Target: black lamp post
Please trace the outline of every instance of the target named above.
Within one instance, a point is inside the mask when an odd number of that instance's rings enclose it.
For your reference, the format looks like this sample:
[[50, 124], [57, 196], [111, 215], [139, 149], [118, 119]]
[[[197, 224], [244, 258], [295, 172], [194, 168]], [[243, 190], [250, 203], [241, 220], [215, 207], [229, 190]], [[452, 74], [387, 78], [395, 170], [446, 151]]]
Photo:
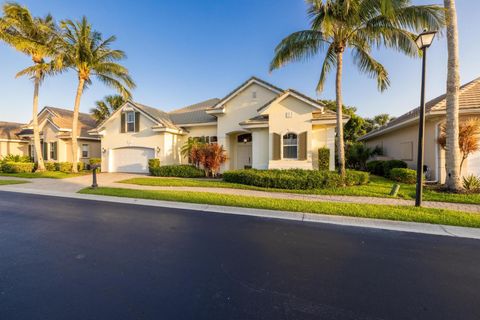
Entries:
[[427, 49], [432, 43], [436, 33], [436, 31], [425, 31], [419, 35], [415, 41], [418, 47], [422, 52], [423, 56], [422, 61], [422, 73], [421, 96], [421, 100], [419, 114], [419, 132], [418, 143], [417, 166], [417, 172], [416, 193], [415, 206], [420, 207], [422, 202], [423, 182], [423, 163], [424, 141], [425, 113], [425, 95], [426, 61], [426, 55]]

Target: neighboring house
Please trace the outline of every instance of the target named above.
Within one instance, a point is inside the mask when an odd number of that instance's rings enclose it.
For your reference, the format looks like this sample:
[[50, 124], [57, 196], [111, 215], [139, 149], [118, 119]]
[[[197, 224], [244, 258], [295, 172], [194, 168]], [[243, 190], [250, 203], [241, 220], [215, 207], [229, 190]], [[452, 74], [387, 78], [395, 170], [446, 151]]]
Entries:
[[24, 140], [18, 135], [22, 129], [25, 124], [16, 123], [10, 122], [0, 122], [0, 159], [10, 154], [15, 155], [28, 155], [28, 142]]
[[[416, 169], [416, 165], [418, 144], [418, 134], [419, 108], [416, 108], [388, 123], [388, 124], [361, 137], [359, 141], [364, 141], [368, 146], [373, 147], [378, 146], [383, 148], [384, 156], [391, 158], [406, 161], [410, 168]], [[426, 112], [424, 162], [428, 169], [427, 179], [431, 181], [443, 183], [446, 179], [445, 160], [445, 153], [437, 142], [440, 131], [440, 125], [446, 121], [446, 95], [444, 94], [426, 103]], [[460, 121], [472, 117], [480, 117], [480, 77], [464, 85], [460, 89]], [[470, 155], [465, 162], [462, 171], [463, 176], [471, 174], [480, 175], [480, 152]]]
[[[73, 111], [51, 107], [44, 107], [38, 114], [42, 153], [45, 161], [62, 162], [72, 162], [72, 153], [71, 144]], [[80, 113], [77, 137], [78, 139], [78, 160], [87, 164], [90, 158], [100, 158], [100, 137], [88, 134], [88, 131], [96, 127], [96, 121], [88, 114]], [[33, 143], [33, 129], [31, 121], [29, 124], [23, 126], [22, 130], [17, 134], [22, 140], [26, 142], [27, 148], [24, 155], [30, 155], [31, 158], [36, 159], [35, 150]]]
[[[330, 169], [334, 170], [336, 114], [324, 108], [323, 104], [294, 90], [283, 90], [253, 76], [222, 99], [212, 99], [174, 111], [166, 112], [131, 101], [127, 102], [94, 130], [89, 132], [94, 135], [100, 135], [102, 143], [102, 171], [115, 172], [148, 172], [148, 159], [159, 158], [162, 165], [187, 163], [189, 161], [181, 156], [180, 149], [189, 137], [204, 137], [210, 142], [217, 142], [225, 147], [228, 157], [227, 162], [223, 165], [222, 170], [250, 168], [264, 169], [271, 168], [301, 168], [310, 169], [318, 167], [318, 148], [325, 147], [330, 149]], [[348, 122], [348, 116], [343, 120]]]

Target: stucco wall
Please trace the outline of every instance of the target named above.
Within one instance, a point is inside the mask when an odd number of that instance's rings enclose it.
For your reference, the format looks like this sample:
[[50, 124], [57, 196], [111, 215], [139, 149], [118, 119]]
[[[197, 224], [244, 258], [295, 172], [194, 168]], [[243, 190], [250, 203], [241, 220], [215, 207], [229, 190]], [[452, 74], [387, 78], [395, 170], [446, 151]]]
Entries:
[[24, 143], [9, 141], [4, 141], [0, 140], [0, 158], [10, 154], [15, 155], [22, 155], [20, 156], [28, 155], [28, 143]]
[[330, 170], [335, 170], [335, 125], [314, 125], [312, 131], [312, 156], [313, 168], [318, 169], [318, 149], [326, 147], [330, 150], [329, 167]]
[[268, 127], [264, 129], [256, 129], [252, 130], [252, 141], [255, 141], [252, 144], [252, 167], [258, 169], [268, 169], [269, 159], [269, 134]]

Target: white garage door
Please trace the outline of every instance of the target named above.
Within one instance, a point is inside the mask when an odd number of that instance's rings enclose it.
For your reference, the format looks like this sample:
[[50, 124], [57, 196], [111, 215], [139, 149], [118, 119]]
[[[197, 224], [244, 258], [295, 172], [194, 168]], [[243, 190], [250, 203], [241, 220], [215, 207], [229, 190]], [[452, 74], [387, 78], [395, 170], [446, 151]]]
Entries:
[[154, 158], [154, 150], [150, 148], [136, 147], [130, 147], [126, 148], [123, 148], [112, 150], [112, 156], [111, 169], [108, 171], [115, 172], [140, 173], [148, 173], [148, 160]]

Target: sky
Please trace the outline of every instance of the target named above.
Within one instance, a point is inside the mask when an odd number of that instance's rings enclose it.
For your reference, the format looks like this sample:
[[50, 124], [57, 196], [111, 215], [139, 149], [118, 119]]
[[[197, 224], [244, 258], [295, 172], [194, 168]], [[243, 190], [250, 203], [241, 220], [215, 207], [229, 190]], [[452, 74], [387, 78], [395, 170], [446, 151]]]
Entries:
[[[79, 1], [57, 0], [29, 0], [19, 2], [31, 9], [32, 15], [41, 16], [50, 13], [57, 19], [79, 19], [85, 14], [96, 30], [100, 31], [104, 36], [117, 35], [117, 40], [112, 47], [126, 51], [127, 58], [123, 63], [129, 70], [137, 85], [132, 95], [135, 101], [167, 111], [175, 109], [215, 97], [221, 98], [250, 77], [256, 76], [284, 89], [293, 88], [314, 98], [335, 99], [334, 73], [330, 74], [328, 81], [323, 92], [318, 95], [315, 90], [323, 57], [322, 53], [308, 61], [290, 64], [285, 67], [270, 73], [268, 69], [276, 45], [285, 37], [291, 33], [308, 27], [305, 2], [301, 0], [197, 0], [167, 1], [87, 0]], [[380, 113], [388, 113], [395, 116], [403, 114], [419, 104], [421, 61], [387, 49], [373, 51], [374, 56], [388, 69], [392, 86], [382, 94], [377, 90], [376, 81], [358, 72], [349, 55], [344, 58], [343, 96], [345, 104], [357, 107], [359, 115], [370, 117]], [[31, 64], [31, 59], [0, 43], [0, 121], [28, 122], [31, 118], [33, 83], [29, 78], [14, 78], [17, 72]], [[461, 81], [465, 83], [480, 76], [480, 45], [477, 21], [480, 10], [480, 1], [464, 0], [457, 2], [459, 26]], [[77, 82], [76, 75], [71, 71], [59, 76], [47, 78], [40, 89], [39, 106], [51, 106], [72, 109]], [[437, 38], [428, 51], [427, 98], [433, 98], [445, 92], [447, 61], [446, 41], [444, 36]], [[81, 111], [88, 112], [97, 100], [116, 92], [95, 80], [84, 94], [81, 103]], [[412, 0], [412, 4], [442, 3], [438, 0]]]

